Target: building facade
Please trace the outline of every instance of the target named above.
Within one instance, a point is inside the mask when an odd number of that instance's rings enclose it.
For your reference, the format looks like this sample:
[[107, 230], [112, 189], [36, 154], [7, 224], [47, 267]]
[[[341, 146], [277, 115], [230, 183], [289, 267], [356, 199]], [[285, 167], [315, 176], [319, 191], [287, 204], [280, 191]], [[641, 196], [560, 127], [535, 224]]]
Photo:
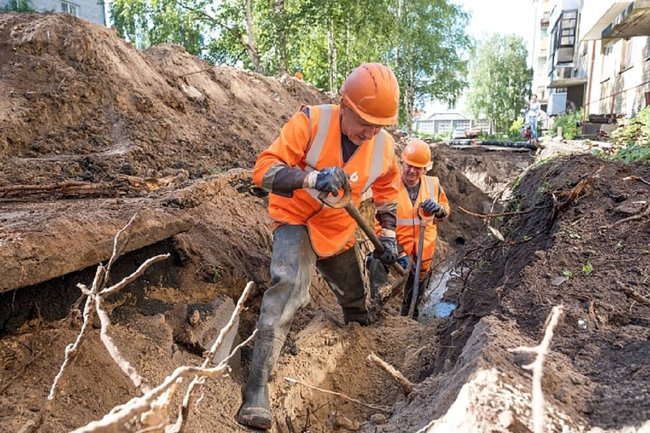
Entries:
[[[104, 1], [100, 0], [28, 0], [28, 4], [30, 8], [38, 12], [58, 12], [67, 13], [101, 25], [106, 25], [106, 18], [104, 6]], [[0, 11], [11, 4], [11, 0], [0, 0]]]
[[[547, 114], [551, 115], [560, 114], [573, 110], [583, 109], [584, 116], [621, 117], [630, 117], [650, 103], [650, 0], [625, 1], [609, 0], [537, 0], [537, 14], [543, 17], [537, 23], [540, 35], [546, 30], [548, 37], [546, 44], [539, 42], [547, 48], [546, 77]], [[538, 64], [534, 64], [535, 77], [542, 76], [543, 53], [539, 52]], [[533, 83], [538, 92], [544, 83], [540, 80]]]

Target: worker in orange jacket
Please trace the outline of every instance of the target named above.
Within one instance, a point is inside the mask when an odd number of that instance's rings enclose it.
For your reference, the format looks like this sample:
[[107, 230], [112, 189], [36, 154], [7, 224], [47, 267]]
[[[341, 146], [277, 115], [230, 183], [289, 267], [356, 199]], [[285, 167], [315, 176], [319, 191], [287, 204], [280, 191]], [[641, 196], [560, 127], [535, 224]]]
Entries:
[[399, 187], [397, 214], [397, 238], [399, 255], [398, 262], [402, 267], [406, 268], [410, 259], [414, 264], [405, 285], [401, 311], [402, 316], [408, 315], [412, 297], [415, 274], [415, 266], [417, 260], [420, 231], [420, 216], [431, 217], [425, 228], [418, 292], [415, 306], [414, 319], [418, 317], [419, 313], [418, 306], [421, 302], [422, 296], [430, 281], [431, 271], [435, 249], [435, 242], [437, 235], [437, 225], [449, 216], [450, 210], [448, 199], [437, 177], [425, 175], [426, 167], [431, 163], [431, 150], [429, 145], [421, 140], [415, 140], [410, 141], [402, 152], [401, 179]]
[[263, 296], [252, 360], [243, 390], [243, 402], [236, 417], [240, 424], [267, 430], [272, 425], [267, 383], [296, 312], [308, 303], [312, 272], [315, 267], [329, 284], [342, 308], [344, 322], [369, 323], [361, 266], [357, 258], [356, 224], [344, 209], [329, 208], [323, 201], [335, 202], [341, 198], [343, 187], [350, 187], [352, 200], [357, 206], [365, 190], [372, 189], [377, 210], [376, 217], [382, 228], [380, 239], [385, 251], [378, 258], [388, 265], [397, 260], [397, 245], [395, 240], [398, 170], [393, 140], [382, 126], [395, 124], [398, 118], [399, 88], [395, 75], [388, 67], [377, 63], [361, 64], [349, 74], [341, 90], [340, 105], [305, 106], [286, 123], [274, 143], [259, 155], [253, 171], [253, 181], [270, 193], [268, 211], [275, 223], [273, 247], [271, 262], [271, 285]]
[[303, 80], [303, 74], [300, 66], [296, 66], [295, 69], [294, 78], [298, 79], [299, 80]]

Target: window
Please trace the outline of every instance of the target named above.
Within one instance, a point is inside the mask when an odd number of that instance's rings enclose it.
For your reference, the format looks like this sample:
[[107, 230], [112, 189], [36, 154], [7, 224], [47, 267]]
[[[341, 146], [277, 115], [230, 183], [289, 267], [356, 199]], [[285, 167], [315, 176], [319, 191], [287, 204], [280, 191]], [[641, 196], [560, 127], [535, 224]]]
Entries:
[[613, 69], [612, 48], [611, 44], [605, 47], [603, 51], [603, 55], [601, 57], [601, 82], [605, 81], [611, 78], [611, 73]]
[[61, 8], [62, 12], [70, 14], [76, 16], [78, 16], [78, 6], [74, 4], [66, 2], [61, 2]]
[[621, 41], [621, 57], [620, 68], [619, 72], [623, 72], [632, 67], [633, 65], [632, 58], [632, 54], [634, 50], [634, 38], [630, 39]]

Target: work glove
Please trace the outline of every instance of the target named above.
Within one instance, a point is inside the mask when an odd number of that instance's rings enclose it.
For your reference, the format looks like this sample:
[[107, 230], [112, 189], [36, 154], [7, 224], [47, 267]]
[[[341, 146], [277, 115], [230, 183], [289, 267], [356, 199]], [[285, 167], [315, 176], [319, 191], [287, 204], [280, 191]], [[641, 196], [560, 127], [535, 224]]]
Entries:
[[446, 212], [444, 208], [440, 204], [435, 201], [431, 199], [428, 199], [424, 201], [419, 205], [427, 216], [433, 215], [437, 218], [443, 218], [446, 216]]
[[335, 196], [338, 196], [340, 188], [344, 187], [348, 182], [347, 174], [339, 167], [327, 167], [317, 173], [314, 188], [320, 191], [330, 193]]
[[380, 236], [379, 240], [382, 245], [384, 249], [383, 253], [379, 254], [378, 251], [375, 251], [375, 256], [385, 265], [389, 266], [396, 262], [398, 254], [397, 243], [395, 237], [385, 236]]
[[407, 255], [403, 255], [397, 259], [397, 263], [404, 269], [406, 270], [409, 264], [409, 256]]

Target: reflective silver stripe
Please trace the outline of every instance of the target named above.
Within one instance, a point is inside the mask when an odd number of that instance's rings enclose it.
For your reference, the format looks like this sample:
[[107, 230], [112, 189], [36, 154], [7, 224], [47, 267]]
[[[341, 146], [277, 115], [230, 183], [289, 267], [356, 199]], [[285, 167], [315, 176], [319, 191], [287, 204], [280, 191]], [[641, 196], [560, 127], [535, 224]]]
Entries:
[[401, 219], [397, 219], [396, 224], [399, 225], [419, 225], [419, 218], [405, 218]]
[[[320, 114], [316, 135], [312, 142], [309, 150], [306, 156], [306, 162], [308, 166], [315, 167], [320, 157], [322, 151], [329, 131], [333, 108], [332, 106], [328, 105], [319, 106]], [[310, 134], [311, 132], [311, 118], [310, 120]]]
[[387, 133], [382, 128], [375, 138], [374, 146], [369, 175], [368, 179], [362, 190], [362, 193], [366, 191], [376, 180], [381, 174], [383, 166], [387, 137]]
[[437, 202], [437, 197], [435, 193], [435, 183], [433, 178], [431, 177], [426, 177], [429, 189], [429, 198]]
[[275, 176], [278, 171], [287, 166], [279, 163], [270, 167], [266, 172], [263, 177], [262, 182], [262, 188], [268, 192], [272, 192], [272, 189]]

